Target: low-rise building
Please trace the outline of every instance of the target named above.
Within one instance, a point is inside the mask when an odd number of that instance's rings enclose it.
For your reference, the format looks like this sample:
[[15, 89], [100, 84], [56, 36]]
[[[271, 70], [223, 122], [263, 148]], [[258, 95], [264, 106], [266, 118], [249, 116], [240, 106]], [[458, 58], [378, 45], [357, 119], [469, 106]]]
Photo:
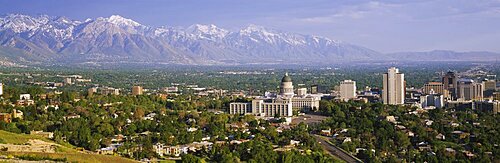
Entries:
[[297, 95], [299, 96], [303, 96], [307, 95], [307, 88], [298, 88], [297, 91]]
[[86, 91], [88, 91], [88, 96], [93, 96], [94, 93], [97, 93], [97, 88], [93, 87], [91, 88], [90, 88]]
[[142, 95], [143, 93], [143, 87], [141, 86], [133, 86], [132, 89], [132, 95]]
[[2, 121], [6, 123], [11, 123], [12, 121], [11, 114], [9, 113], [0, 113], [0, 121]]
[[63, 117], [65, 119], [63, 120], [67, 120], [75, 118], [80, 118], [80, 115], [72, 113]]
[[187, 149], [186, 147], [176, 146], [167, 146], [169, 147], [165, 147], [165, 155], [172, 156], [178, 156], [176, 157], [180, 156], [181, 153], [187, 153]]
[[32, 130], [31, 132], [30, 130], [30, 135], [35, 135], [50, 139], [53, 139], [54, 137], [54, 133], [52, 132], [36, 131]]
[[66, 79], [65, 77], [63, 83], [66, 85], [72, 85], [73, 84], [72, 79], [72, 78], [67, 77]]
[[21, 94], [19, 100], [16, 101], [16, 105], [19, 106], [27, 106], [35, 104], [33, 103], [35, 102], [31, 99], [31, 95], [29, 94]]
[[[426, 108], [427, 107], [432, 106], [436, 108], [440, 108], [444, 107], [444, 96], [440, 94], [427, 94], [429, 95], [421, 95], [420, 98], [420, 103], [422, 108]], [[432, 93], [432, 91], [430, 92]]]
[[498, 101], [500, 101], [500, 92], [494, 92], [493, 95], [493, 100]]
[[118, 89], [113, 88], [109, 87], [102, 87], [104, 88], [100, 88], [100, 93], [104, 95], [118, 95], [120, 94], [120, 90]]
[[500, 101], [477, 101], [473, 102], [473, 108], [476, 109], [486, 112], [490, 112], [491, 113], [496, 114], [500, 112]]
[[326, 129], [328, 130], [322, 130], [320, 131], [320, 135], [327, 136], [332, 136], [332, 132], [331, 129]]
[[281, 101], [277, 102], [273, 101], [268, 101], [258, 99], [254, 99], [251, 103], [232, 103], [230, 104], [229, 113], [232, 114], [252, 114], [257, 116], [268, 117], [273, 117], [277, 116], [284, 117], [289, 117], [293, 115], [292, 105], [291, 100], [287, 101]]
[[23, 112], [19, 110], [15, 109], [13, 109], [12, 114], [12, 118], [24, 119], [23, 118]]
[[230, 103], [229, 112], [231, 114], [238, 114], [243, 115], [248, 113], [252, 113], [252, 107], [251, 103], [242, 103], [236, 102], [234, 103]]
[[164, 144], [160, 143], [158, 143], [154, 145], [153, 148], [156, 153], [161, 157], [163, 157], [166, 152], [166, 149], [164, 148]]

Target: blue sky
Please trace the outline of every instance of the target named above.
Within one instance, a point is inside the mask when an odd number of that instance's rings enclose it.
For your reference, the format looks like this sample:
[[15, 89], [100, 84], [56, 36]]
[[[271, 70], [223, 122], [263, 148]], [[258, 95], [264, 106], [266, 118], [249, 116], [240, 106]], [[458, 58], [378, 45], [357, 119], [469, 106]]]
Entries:
[[0, 14], [17, 13], [34, 15], [39, 14], [45, 14], [53, 16], [64, 16], [74, 19], [83, 20], [87, 18], [104, 17], [116, 14], [133, 19], [143, 24], [151, 26], [188, 26], [195, 23], [206, 24], [215, 24], [221, 27], [233, 30], [252, 24], [298, 33], [319, 35], [367, 47], [382, 52], [415, 51], [424, 51], [437, 49], [463, 51], [487, 51], [500, 52], [500, 0], [396, 0], [376, 1], [354, 0], [228, 0], [88, 0], [81, 1], [70, 0], [0, 0]]

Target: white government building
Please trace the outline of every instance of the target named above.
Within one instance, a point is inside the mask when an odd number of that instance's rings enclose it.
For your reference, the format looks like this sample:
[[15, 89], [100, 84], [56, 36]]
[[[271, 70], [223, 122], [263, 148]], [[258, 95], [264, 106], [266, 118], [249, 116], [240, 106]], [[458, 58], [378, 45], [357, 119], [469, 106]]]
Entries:
[[295, 96], [293, 85], [292, 81], [290, 76], [286, 73], [281, 82], [279, 95], [274, 96], [265, 94], [266, 96], [253, 99], [251, 103], [230, 103], [229, 114], [252, 114], [257, 116], [268, 117], [273, 117], [277, 116], [282, 117], [288, 117], [293, 116], [293, 109], [304, 110], [315, 110], [319, 109], [319, 102], [321, 99], [321, 95], [307, 94], [307, 90], [302, 88], [298, 88], [298, 96]]

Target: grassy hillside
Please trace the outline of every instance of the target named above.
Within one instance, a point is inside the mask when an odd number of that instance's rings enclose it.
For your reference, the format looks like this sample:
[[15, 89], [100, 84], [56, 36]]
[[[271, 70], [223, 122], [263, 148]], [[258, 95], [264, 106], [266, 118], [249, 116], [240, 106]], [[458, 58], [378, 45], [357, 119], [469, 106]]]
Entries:
[[22, 134], [17, 134], [9, 132], [2, 130], [0, 130], [0, 143], [5, 144], [22, 144], [26, 143], [29, 139], [38, 139], [46, 141], [50, 141], [49, 140], [36, 136], [32, 135]]
[[[66, 158], [68, 162], [124, 162], [136, 162], [136, 161], [129, 159], [121, 157], [115, 156], [103, 155], [95, 154], [84, 151], [79, 151], [70, 145], [66, 144], [64, 145], [58, 145], [56, 153], [29, 152], [14, 152], [0, 151], [0, 155], [19, 157], [27, 156], [40, 157], [55, 159], [62, 159]], [[47, 139], [36, 136], [23, 134], [19, 134], [11, 133], [6, 131], [0, 130], [0, 144], [25, 144], [31, 139], [41, 140], [46, 142], [55, 143]]]

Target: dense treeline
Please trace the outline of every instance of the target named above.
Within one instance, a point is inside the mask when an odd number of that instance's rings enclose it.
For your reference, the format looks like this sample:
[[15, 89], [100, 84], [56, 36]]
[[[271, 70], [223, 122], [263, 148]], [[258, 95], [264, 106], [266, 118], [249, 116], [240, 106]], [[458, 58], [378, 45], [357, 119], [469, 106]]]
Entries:
[[[331, 129], [341, 134], [335, 136], [332, 141], [342, 148], [355, 154], [358, 147], [357, 156], [367, 162], [404, 161], [411, 161], [422, 162], [426, 161], [437, 162], [448, 162], [458, 160], [464, 161], [485, 162], [489, 162], [500, 159], [500, 150], [496, 145], [500, 144], [500, 139], [496, 136], [500, 130], [498, 115], [471, 109], [451, 111], [452, 110], [438, 109], [431, 110], [418, 114], [409, 114], [416, 109], [408, 106], [389, 106], [381, 104], [339, 103], [332, 101], [321, 101], [320, 110], [322, 114], [332, 116], [318, 125], [314, 126], [315, 130], [326, 129]], [[397, 123], [395, 124], [386, 120], [386, 116], [393, 116], [397, 117]], [[451, 132], [461, 131], [471, 134], [464, 138]], [[472, 151], [476, 156], [469, 158], [463, 152], [463, 151]], [[446, 138], [442, 140], [437, 138], [438, 134], [443, 134]], [[457, 123], [461, 125], [457, 127], [453, 127], [450, 123]], [[452, 149], [456, 152], [446, 152], [446, 148]], [[348, 136], [352, 141], [343, 142]], [[432, 125], [426, 125], [428, 121], [433, 121]], [[347, 129], [346, 133], [338, 132], [344, 129]], [[410, 137], [409, 131], [415, 135]], [[431, 147], [428, 151], [426, 147]]]
[[[153, 147], [157, 142], [170, 146], [188, 144], [208, 137], [209, 141], [250, 140], [239, 145], [214, 145], [213, 149], [184, 156], [186, 160], [199, 159], [216, 162], [233, 162], [237, 161], [260, 162], [264, 159], [271, 162], [289, 162], [293, 160], [304, 162], [332, 162], [333, 158], [323, 153], [323, 151], [309, 134], [305, 123], [279, 133], [269, 121], [259, 120], [252, 116], [236, 116], [213, 112], [224, 110], [230, 101], [243, 101], [247, 99], [237, 99], [206, 97], [200, 97], [193, 95], [187, 95], [169, 96], [167, 100], [154, 95], [126, 96], [107, 96], [99, 95], [87, 96], [83, 93], [72, 91], [65, 91], [60, 94], [49, 94], [46, 100], [34, 95], [35, 104], [23, 107], [11, 106], [9, 102], [10, 96], [15, 96], [15, 92], [24, 91], [38, 94], [46, 92], [37, 92], [39, 87], [6, 88], [4, 103], [0, 105], [0, 112], [10, 112], [14, 109], [24, 112], [24, 120], [16, 119], [11, 123], [0, 122], [0, 129], [18, 133], [28, 133], [33, 130], [39, 130], [54, 132], [54, 141], [61, 143], [67, 143], [93, 151], [110, 146], [115, 135], [125, 135], [125, 141], [118, 149], [118, 153], [124, 156], [137, 159], [158, 157]], [[286, 152], [273, 151], [274, 148], [290, 145], [290, 140], [301, 141], [296, 149]], [[248, 124], [249, 132], [231, 129], [228, 124]], [[56, 100], [60, 107], [56, 108], [49, 105]], [[196, 128], [196, 131], [188, 131], [189, 128]], [[80, 117], [71, 117], [76, 115]]]

